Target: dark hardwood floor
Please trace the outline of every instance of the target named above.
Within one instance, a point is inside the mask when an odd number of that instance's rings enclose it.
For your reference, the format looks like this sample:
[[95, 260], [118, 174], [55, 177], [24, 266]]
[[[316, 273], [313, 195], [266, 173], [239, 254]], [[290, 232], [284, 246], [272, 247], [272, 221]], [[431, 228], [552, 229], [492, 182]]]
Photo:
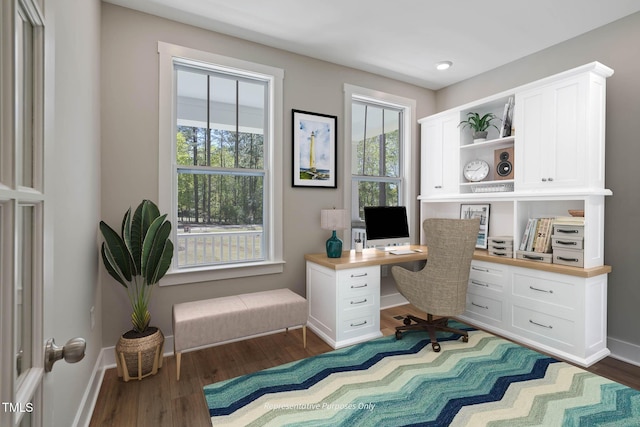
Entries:
[[[90, 427], [104, 426], [125, 427], [129, 426], [178, 427], [188, 427], [211, 426], [202, 390], [205, 385], [330, 351], [331, 347], [309, 330], [307, 334], [307, 349], [302, 348], [302, 329], [289, 331], [183, 354], [181, 380], [176, 382], [175, 361], [173, 357], [166, 357], [158, 374], [140, 381], [132, 380], [127, 383], [118, 378], [115, 368], [106, 371], [91, 421]], [[640, 368], [609, 357], [593, 365], [588, 370], [640, 390]], [[394, 316], [409, 314], [420, 316], [425, 314], [408, 305], [382, 310], [381, 315], [381, 329], [384, 335], [392, 335], [400, 322]]]

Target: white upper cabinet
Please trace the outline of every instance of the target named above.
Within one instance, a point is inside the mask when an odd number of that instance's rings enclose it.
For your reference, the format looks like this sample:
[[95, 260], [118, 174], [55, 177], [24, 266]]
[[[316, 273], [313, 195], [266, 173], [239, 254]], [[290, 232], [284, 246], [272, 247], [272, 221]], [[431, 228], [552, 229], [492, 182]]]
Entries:
[[588, 71], [537, 87], [516, 92], [516, 105], [514, 123], [516, 131], [515, 148], [517, 154], [515, 166], [515, 191], [539, 191], [580, 188], [590, 190], [604, 189], [604, 106], [605, 76], [593, 71]]
[[421, 194], [433, 196], [456, 193], [458, 189], [460, 132], [458, 128], [459, 116], [457, 112], [435, 116], [421, 121], [421, 138], [422, 142], [421, 153]]

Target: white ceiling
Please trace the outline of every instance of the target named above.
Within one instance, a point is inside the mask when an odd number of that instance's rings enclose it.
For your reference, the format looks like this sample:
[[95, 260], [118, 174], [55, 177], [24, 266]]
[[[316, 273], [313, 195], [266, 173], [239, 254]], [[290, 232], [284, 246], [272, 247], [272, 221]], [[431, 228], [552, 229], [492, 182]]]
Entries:
[[[538, 0], [534, 1], [514, 0], [288, 0], [105, 0], [115, 4], [304, 55], [371, 72], [435, 90], [474, 76], [597, 28], [640, 10], [640, 0]], [[443, 60], [453, 61], [453, 67], [444, 72], [435, 70], [435, 63]]]

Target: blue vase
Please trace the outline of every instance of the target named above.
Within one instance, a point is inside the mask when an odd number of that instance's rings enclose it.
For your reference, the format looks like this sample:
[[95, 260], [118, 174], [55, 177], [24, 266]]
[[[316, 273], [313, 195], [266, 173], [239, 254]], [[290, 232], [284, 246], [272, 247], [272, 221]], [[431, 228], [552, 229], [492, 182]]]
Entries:
[[330, 258], [340, 258], [342, 254], [342, 241], [337, 237], [335, 229], [333, 230], [332, 235], [326, 242], [326, 246], [327, 256]]

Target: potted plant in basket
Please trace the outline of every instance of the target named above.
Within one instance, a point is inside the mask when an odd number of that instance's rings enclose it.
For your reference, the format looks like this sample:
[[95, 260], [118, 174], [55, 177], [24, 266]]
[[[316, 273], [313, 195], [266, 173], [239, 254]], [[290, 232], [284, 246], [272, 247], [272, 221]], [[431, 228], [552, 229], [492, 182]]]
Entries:
[[487, 128], [493, 127], [499, 130], [497, 126], [491, 122], [494, 120], [500, 120], [492, 113], [488, 113], [482, 116], [475, 112], [469, 112], [467, 115], [467, 119], [460, 122], [458, 126], [462, 126], [463, 129], [468, 126], [473, 130], [473, 139], [474, 143], [477, 142], [485, 141], [488, 133]]
[[102, 258], [107, 272], [126, 289], [131, 303], [133, 329], [121, 336], [116, 347], [116, 356], [119, 376], [124, 376], [125, 381], [132, 377], [142, 378], [156, 373], [158, 368], [162, 366], [162, 349], [164, 342], [164, 336], [158, 328], [149, 326], [150, 318], [148, 307], [154, 286], [165, 274], [170, 266], [173, 254], [173, 245], [170, 239], [171, 224], [166, 218], [167, 214], [161, 216], [157, 206], [149, 200], [143, 200], [134, 212], [129, 208], [123, 217], [120, 235], [102, 220], [100, 224], [100, 229], [104, 239], [101, 249]]

